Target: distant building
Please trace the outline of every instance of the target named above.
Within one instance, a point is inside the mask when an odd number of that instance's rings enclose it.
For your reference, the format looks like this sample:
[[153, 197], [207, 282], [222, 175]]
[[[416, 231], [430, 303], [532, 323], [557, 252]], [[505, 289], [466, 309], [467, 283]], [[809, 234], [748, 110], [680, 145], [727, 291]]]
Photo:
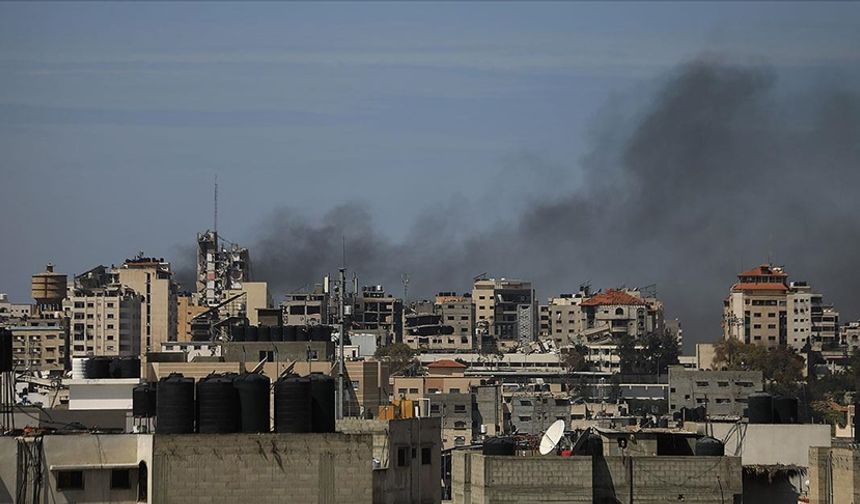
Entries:
[[563, 420], [567, 427], [571, 422], [571, 410], [570, 397], [565, 394], [555, 394], [547, 391], [543, 392], [515, 392], [510, 401], [511, 415], [510, 420], [513, 431], [519, 434], [529, 434], [540, 435], [551, 425], [558, 420]]
[[473, 334], [472, 323], [474, 316], [470, 295], [458, 296], [453, 293], [440, 293], [433, 302], [424, 301], [411, 304], [404, 314], [403, 342], [416, 350], [427, 351], [446, 351], [469, 350], [473, 349]]
[[141, 308], [144, 297], [130, 289], [115, 285], [90, 290], [77, 287], [65, 302], [65, 311], [70, 321], [71, 356], [75, 357], [94, 356], [140, 356], [141, 328]]
[[3, 325], [12, 332], [13, 367], [17, 371], [25, 371], [29, 373], [40, 372], [57, 375], [65, 370], [67, 357], [68, 319], [51, 316], [49, 317], [33, 317], [22, 319], [9, 319]]
[[536, 339], [539, 327], [538, 310], [534, 289], [531, 283], [517, 280], [480, 278], [474, 281], [472, 299], [475, 306], [475, 324], [486, 323], [488, 332], [487, 336], [492, 339], [497, 347], [503, 350], [524, 346]]
[[653, 297], [645, 296], [639, 289], [610, 289], [593, 294], [586, 288], [575, 294], [564, 294], [558, 297], [550, 298], [543, 313], [546, 338], [561, 346], [573, 344], [608, 343], [626, 335], [637, 339], [649, 334], [668, 329], [680, 340], [681, 333], [680, 324], [676, 321], [669, 327], [665, 325], [662, 302]]
[[364, 330], [382, 329], [388, 333], [389, 342], [402, 342], [403, 305], [401, 300], [386, 293], [381, 285], [363, 287], [360, 294], [356, 295], [352, 325], [355, 329]]
[[768, 347], [787, 346], [800, 350], [809, 342], [815, 350], [832, 347], [838, 344], [838, 312], [831, 306], [824, 304], [822, 295], [814, 293], [806, 282], [788, 282], [788, 276], [782, 267], [765, 264], [739, 274], [737, 282], [731, 287], [729, 295], [724, 302], [723, 328], [724, 338], [733, 338], [739, 341]]
[[161, 347], [161, 343], [176, 340], [178, 315], [177, 288], [173, 281], [170, 263], [163, 260], [139, 256], [125, 261], [120, 267], [115, 269], [116, 282], [143, 296], [141, 308], [141, 352], [156, 351]]
[[747, 398], [752, 393], [763, 390], [763, 379], [761, 371], [718, 371], [690, 370], [677, 366], [670, 366], [669, 371], [669, 414], [681, 411], [682, 408], [693, 409], [700, 406], [704, 406], [709, 417], [734, 417], [741, 418], [746, 416]]
[[209, 310], [211, 308], [196, 304], [192, 296], [187, 294], [177, 296], [177, 336], [176, 341], [183, 342], [191, 341], [193, 332], [192, 329], [192, 320], [199, 315]]
[[452, 292], [441, 292], [435, 296], [435, 312], [442, 317], [442, 321], [445, 325], [453, 327], [454, 330], [450, 341], [446, 341], [446, 345], [450, 345], [454, 348], [459, 350], [475, 348], [474, 341], [474, 324], [475, 310], [470, 294], [458, 295]]
[[5, 319], [11, 318], [18, 319], [30, 317], [33, 312], [33, 305], [29, 304], [11, 303], [8, 299], [8, 295], [4, 293], [0, 293], [0, 324]]
[[281, 303], [283, 323], [285, 325], [297, 325], [320, 324], [327, 323], [329, 318], [328, 310], [329, 306], [329, 295], [323, 291], [322, 286], [317, 286], [310, 292], [293, 292], [286, 294], [286, 299]]
[[845, 324], [841, 327], [840, 334], [840, 340], [842, 345], [847, 347], [853, 351], [854, 350], [860, 347], [860, 321], [853, 321]]

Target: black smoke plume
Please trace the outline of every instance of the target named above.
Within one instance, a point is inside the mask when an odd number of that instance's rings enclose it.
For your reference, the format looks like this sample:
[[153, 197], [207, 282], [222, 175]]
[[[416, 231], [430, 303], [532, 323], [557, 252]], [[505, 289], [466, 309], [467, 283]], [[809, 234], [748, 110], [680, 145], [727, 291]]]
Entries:
[[827, 88], [788, 98], [778, 92], [776, 79], [769, 69], [699, 61], [674, 69], [650, 102], [633, 119], [615, 121], [610, 117], [600, 129], [590, 153], [570, 170], [582, 170], [582, 182], [565, 196], [535, 201], [515, 219], [464, 238], [455, 227], [462, 214], [452, 220], [437, 213], [419, 218], [406, 240], [391, 241], [376, 227], [369, 212], [360, 203], [334, 207], [320, 222], [284, 208], [265, 220], [259, 240], [251, 246], [255, 277], [268, 281], [277, 293], [319, 282], [323, 274], [336, 271], [341, 262], [341, 240], [345, 238], [348, 267], [369, 283], [381, 283], [396, 294], [401, 293], [401, 274], [408, 271], [410, 298], [431, 296], [439, 290], [469, 290], [472, 277], [483, 272], [499, 277], [532, 279], [542, 297], [575, 290], [587, 279], [596, 287], [656, 285], [670, 315], [681, 318], [687, 342], [711, 341], [719, 337], [722, 302], [737, 272], [768, 261], [785, 265], [792, 279], [807, 280], [842, 312], [842, 320], [858, 316], [855, 287], [860, 279], [860, 103], [856, 94]]

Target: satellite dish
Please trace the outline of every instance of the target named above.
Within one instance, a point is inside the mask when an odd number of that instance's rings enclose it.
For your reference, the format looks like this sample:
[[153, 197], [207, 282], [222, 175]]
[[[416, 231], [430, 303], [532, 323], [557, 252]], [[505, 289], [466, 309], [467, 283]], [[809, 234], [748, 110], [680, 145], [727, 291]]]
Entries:
[[565, 429], [565, 422], [562, 420], [556, 420], [545, 432], [541, 441], [539, 451], [541, 455], [546, 455], [554, 451], [556, 447], [563, 437]]

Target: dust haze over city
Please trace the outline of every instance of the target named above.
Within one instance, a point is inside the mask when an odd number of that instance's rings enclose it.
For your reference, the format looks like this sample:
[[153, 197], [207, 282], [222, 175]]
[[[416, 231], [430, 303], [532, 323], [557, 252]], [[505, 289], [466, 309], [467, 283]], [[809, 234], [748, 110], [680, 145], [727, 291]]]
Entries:
[[397, 504], [612, 503], [655, 502], [829, 504], [860, 502], [860, 254], [860, 2], [220, 2], [0, 2], [0, 447], [0, 503], [128, 502], [189, 503], [267, 502]]

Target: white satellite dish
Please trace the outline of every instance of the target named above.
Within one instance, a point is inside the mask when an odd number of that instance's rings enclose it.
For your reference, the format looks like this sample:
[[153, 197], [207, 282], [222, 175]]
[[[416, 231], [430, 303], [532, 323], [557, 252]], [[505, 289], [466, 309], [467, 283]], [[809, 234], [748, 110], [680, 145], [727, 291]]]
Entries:
[[541, 441], [539, 451], [541, 455], [546, 455], [553, 452], [558, 444], [561, 440], [564, 434], [565, 428], [565, 422], [562, 420], [556, 420], [545, 432]]

